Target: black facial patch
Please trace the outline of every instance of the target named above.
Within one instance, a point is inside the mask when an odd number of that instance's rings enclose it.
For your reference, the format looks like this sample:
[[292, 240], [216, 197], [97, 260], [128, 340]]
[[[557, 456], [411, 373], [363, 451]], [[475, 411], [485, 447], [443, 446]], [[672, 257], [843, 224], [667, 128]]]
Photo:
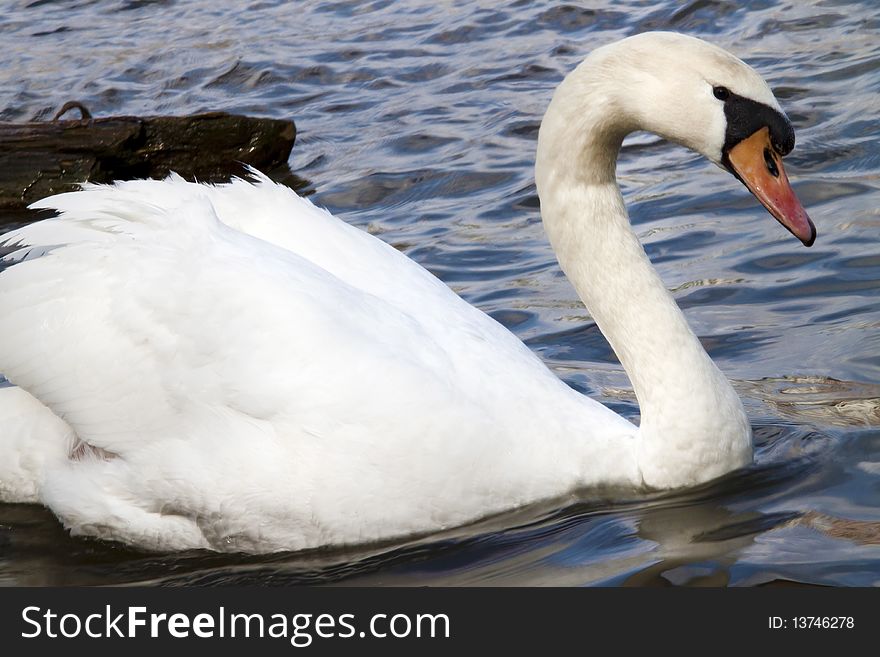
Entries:
[[727, 160], [727, 156], [730, 150], [740, 142], [764, 127], [768, 127], [772, 146], [782, 156], [787, 155], [795, 146], [795, 134], [790, 122], [777, 110], [769, 106], [730, 92], [724, 102], [724, 109], [727, 122], [727, 127], [724, 146], [722, 151], [723, 163], [729, 167]]

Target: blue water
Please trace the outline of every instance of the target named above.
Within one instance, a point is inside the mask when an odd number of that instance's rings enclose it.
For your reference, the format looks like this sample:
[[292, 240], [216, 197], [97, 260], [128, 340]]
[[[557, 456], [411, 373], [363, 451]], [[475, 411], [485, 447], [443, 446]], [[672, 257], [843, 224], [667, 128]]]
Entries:
[[215, 109], [296, 120], [299, 135], [289, 164], [303, 192], [341, 217], [395, 245], [514, 331], [567, 382], [630, 417], [638, 417], [633, 394], [617, 360], [560, 272], [541, 228], [532, 170], [537, 128], [553, 88], [594, 47], [643, 30], [671, 29], [706, 38], [747, 60], [765, 76], [796, 127], [798, 144], [785, 163], [795, 189], [818, 227], [818, 241], [808, 251], [776, 224], [738, 182], [693, 154], [644, 133], [627, 139], [618, 171], [634, 224], [655, 264], [713, 358], [734, 382], [752, 418], [757, 451], [756, 465], [699, 489], [609, 505], [573, 498], [524, 509], [438, 536], [365, 548], [254, 558], [205, 554], [143, 555], [112, 544], [69, 538], [50, 513], [35, 506], [0, 506], [0, 584], [199, 583], [754, 585], [785, 582], [840, 585], [880, 585], [880, 217], [877, 212], [880, 183], [880, 22], [874, 2], [617, 2], [613, 3], [377, 1], [216, 3], [212, 1], [38, 1], [5, 3], [0, 15], [0, 122], [48, 119], [68, 99], [81, 100], [96, 114], [180, 114]]

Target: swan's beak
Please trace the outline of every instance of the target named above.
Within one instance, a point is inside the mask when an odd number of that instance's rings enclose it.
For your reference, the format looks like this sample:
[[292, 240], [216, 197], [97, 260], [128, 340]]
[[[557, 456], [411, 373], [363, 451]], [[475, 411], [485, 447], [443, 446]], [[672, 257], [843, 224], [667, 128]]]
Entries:
[[777, 220], [808, 247], [814, 243], [816, 236], [815, 227], [792, 189], [782, 164], [782, 158], [771, 145], [769, 129], [764, 127], [738, 143], [727, 154], [730, 169]]

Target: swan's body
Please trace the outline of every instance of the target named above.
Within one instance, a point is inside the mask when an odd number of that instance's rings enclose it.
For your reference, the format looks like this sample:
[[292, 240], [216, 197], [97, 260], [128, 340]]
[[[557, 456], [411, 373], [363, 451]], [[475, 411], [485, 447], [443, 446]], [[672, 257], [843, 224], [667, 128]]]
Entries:
[[[396, 250], [263, 178], [213, 188], [172, 179], [128, 182], [52, 197], [36, 205], [60, 210], [61, 217], [33, 224], [0, 238], [12, 250], [0, 275], [0, 369], [14, 386], [0, 387], [0, 500], [44, 502], [75, 532], [162, 550], [202, 548], [259, 552], [368, 541], [435, 530], [584, 487], [665, 488], [698, 484], [750, 462], [750, 428], [738, 397], [699, 344], [631, 231], [613, 171], [622, 136], [636, 128], [652, 129], [722, 161], [725, 138], [724, 110], [701, 98], [684, 123], [676, 123], [674, 101], [691, 90], [654, 88], [673, 63], [689, 56], [688, 69], [702, 67], [727, 77], [717, 83], [778, 111], [773, 95], [753, 70], [724, 52], [689, 37], [654, 33], [599, 49], [560, 86], [541, 126], [536, 176], [545, 224], [562, 266], [629, 373], [642, 408], [640, 428], [567, 387], [513, 335]], [[665, 116], [645, 116], [627, 99], [626, 84], [648, 84], [658, 105], [673, 102]], [[640, 57], [659, 48], [650, 64]]]

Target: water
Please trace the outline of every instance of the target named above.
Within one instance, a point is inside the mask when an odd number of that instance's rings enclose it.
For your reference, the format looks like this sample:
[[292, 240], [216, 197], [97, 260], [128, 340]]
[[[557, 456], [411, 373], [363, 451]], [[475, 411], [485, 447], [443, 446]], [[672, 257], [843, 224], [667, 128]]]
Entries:
[[748, 585], [787, 582], [841, 585], [880, 585], [880, 242], [878, 238], [880, 25], [874, 2], [620, 2], [616, 3], [377, 1], [224, 3], [133, 1], [6, 2], [0, 16], [0, 121], [47, 119], [68, 99], [82, 100], [96, 115], [186, 113], [217, 109], [296, 120], [299, 134], [290, 163], [303, 191], [348, 221], [395, 245], [513, 330], [571, 385], [636, 418], [638, 409], [619, 364], [555, 263], [541, 227], [532, 169], [537, 127], [554, 87], [593, 47], [648, 29], [672, 29], [701, 36], [733, 51], [763, 72], [797, 128], [798, 146], [786, 162], [794, 187], [818, 226], [819, 241], [808, 251], [774, 222], [736, 181], [691, 153], [645, 134], [628, 138], [618, 171], [633, 221], [654, 262], [711, 354], [740, 391], [754, 425], [756, 465], [699, 489], [609, 504], [575, 496], [511, 513], [441, 535], [396, 544], [258, 558], [193, 554], [157, 557], [67, 535], [49, 512], [34, 506], [0, 506], [0, 584], [216, 583]]

